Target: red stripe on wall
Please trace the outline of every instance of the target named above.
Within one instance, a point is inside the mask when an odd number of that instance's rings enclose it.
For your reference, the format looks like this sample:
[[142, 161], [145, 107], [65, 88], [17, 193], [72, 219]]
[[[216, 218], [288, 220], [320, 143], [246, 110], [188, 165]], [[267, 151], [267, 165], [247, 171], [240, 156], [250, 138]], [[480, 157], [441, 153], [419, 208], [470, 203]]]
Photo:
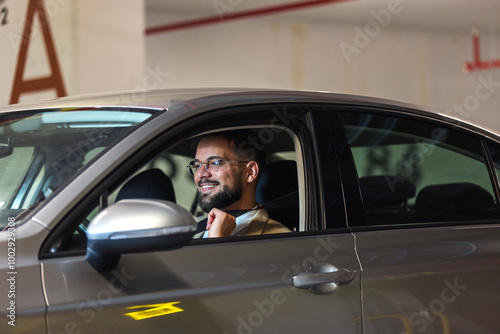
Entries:
[[169, 32], [177, 30], [187, 29], [206, 25], [223, 23], [234, 20], [252, 17], [274, 14], [281, 12], [307, 8], [320, 5], [324, 5], [342, 2], [351, 1], [353, 0], [314, 0], [312, 1], [306, 1], [281, 5], [256, 9], [225, 15], [222, 17], [217, 16], [204, 18], [182, 22], [169, 24], [148, 28], [145, 30], [145, 34], [149, 35]]

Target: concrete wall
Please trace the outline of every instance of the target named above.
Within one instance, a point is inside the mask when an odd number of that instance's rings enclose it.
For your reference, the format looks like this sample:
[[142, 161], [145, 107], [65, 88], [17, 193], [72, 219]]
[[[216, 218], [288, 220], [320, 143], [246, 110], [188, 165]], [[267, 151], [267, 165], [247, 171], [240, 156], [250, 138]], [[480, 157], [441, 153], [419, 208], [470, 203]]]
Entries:
[[[52, 60], [61, 74], [61, 79], [66, 95], [72, 95], [131, 89], [144, 78], [145, 65], [144, 34], [144, 0], [125, 1], [121, 0], [42, 0], [43, 9], [48, 19], [44, 20], [38, 8], [31, 20], [27, 18], [29, 0], [2, 0], [0, 4], [0, 24], [1, 76], [0, 105], [10, 104], [23, 41], [28, 45], [25, 66], [20, 65], [24, 73], [21, 81], [50, 77], [54, 71], [50, 64]], [[54, 98], [61, 94], [55, 89], [45, 85], [46, 89], [40, 89], [20, 95], [19, 102]], [[32, 28], [31, 34], [25, 34], [25, 26], [27, 22]], [[47, 41], [46, 32], [50, 33], [53, 49]]]
[[[421, 25], [417, 17], [417, 25], [408, 25], [408, 21], [414, 21], [411, 1], [401, 0], [399, 7], [385, 8], [390, 17], [382, 16], [380, 4], [390, 5], [391, 1], [358, 1], [357, 11], [364, 13], [363, 19], [351, 22], [341, 19], [345, 5], [328, 5], [329, 8], [338, 8], [331, 20], [301, 18], [299, 13], [270, 15], [215, 23], [150, 35], [146, 37], [147, 65], [157, 67], [170, 74], [160, 86], [166, 87], [218, 86], [265, 87], [320, 90], [376, 96], [406, 101], [432, 107], [438, 111], [500, 130], [496, 108], [500, 103], [500, 69], [495, 68], [467, 73], [463, 70], [464, 63], [474, 60], [471, 33], [473, 25], [477, 23], [482, 30], [481, 47], [484, 59], [495, 58], [495, 48], [500, 48], [500, 41], [492, 24], [500, 14], [494, 10], [489, 17], [475, 17], [473, 12], [469, 17], [453, 17], [453, 11], [432, 14], [463, 22], [452, 28], [435, 26], [421, 18]], [[180, 22], [192, 19], [183, 12], [158, 13], [146, 12], [146, 22], [153, 26], [162, 22]]]

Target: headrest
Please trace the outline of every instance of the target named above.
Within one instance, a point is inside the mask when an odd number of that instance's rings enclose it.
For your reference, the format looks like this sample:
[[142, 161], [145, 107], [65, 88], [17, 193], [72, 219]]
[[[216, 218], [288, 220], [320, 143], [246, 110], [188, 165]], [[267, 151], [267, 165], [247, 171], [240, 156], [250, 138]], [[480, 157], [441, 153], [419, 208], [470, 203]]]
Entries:
[[280, 161], [277, 161], [267, 164], [264, 168], [259, 180], [256, 191], [256, 199], [258, 203], [263, 204], [280, 197], [298, 190], [297, 165], [295, 161], [289, 160], [284, 160]]
[[286, 204], [281, 203], [276, 207], [266, 209], [269, 217], [288, 227], [292, 231], [299, 231], [299, 213], [298, 190], [298, 184], [297, 165], [295, 161], [289, 160], [283, 160], [270, 163], [266, 165], [260, 177], [256, 191], [256, 199], [259, 204], [265, 205], [272, 201], [287, 195], [292, 194], [290, 198], [285, 198]]
[[120, 190], [117, 196], [116, 201], [123, 199], [139, 198], [146, 199], [160, 199], [174, 202], [176, 201], [174, 189], [171, 180], [164, 172], [159, 169], [150, 169], [139, 173], [125, 183]]
[[414, 184], [402, 177], [391, 175], [378, 175], [376, 176], [368, 176], [360, 178], [359, 183], [365, 207], [369, 208], [374, 207], [383, 207], [400, 206], [405, 203], [409, 199], [415, 196], [416, 192], [416, 188]]
[[419, 219], [424, 219], [429, 220], [433, 219], [440, 220], [461, 220], [488, 217], [490, 209], [494, 206], [493, 196], [483, 188], [475, 184], [463, 182], [464, 183], [452, 183], [426, 186], [418, 194], [415, 205], [415, 210], [419, 215]]

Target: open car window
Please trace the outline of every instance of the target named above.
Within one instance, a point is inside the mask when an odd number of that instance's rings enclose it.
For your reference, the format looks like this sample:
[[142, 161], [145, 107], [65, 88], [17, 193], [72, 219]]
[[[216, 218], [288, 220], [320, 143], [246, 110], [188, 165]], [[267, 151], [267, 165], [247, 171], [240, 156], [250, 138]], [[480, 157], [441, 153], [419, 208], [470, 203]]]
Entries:
[[[195, 217], [205, 217], [206, 213], [201, 210], [197, 203], [197, 189], [192, 176], [188, 172], [187, 167], [188, 163], [194, 159], [197, 144], [199, 137], [197, 136], [181, 142], [166, 150], [151, 160], [110, 194], [108, 201], [108, 205], [115, 203], [117, 199], [132, 198], [149, 196], [143, 192], [151, 191], [151, 189], [140, 189], [136, 187], [132, 189], [126, 189], [130, 184], [130, 180], [140, 174], [152, 173], [147, 171], [155, 170], [152, 179], [161, 178], [165, 175], [172, 183], [172, 194], [165, 194], [167, 200], [174, 200], [178, 204], [189, 210]], [[264, 169], [267, 173], [277, 162], [293, 162], [295, 167], [295, 173], [297, 173], [297, 157], [294, 140], [290, 132], [283, 129], [274, 128], [274, 134], [273, 143], [269, 145], [265, 145], [265, 158], [266, 160]], [[251, 130], [258, 136], [259, 131], [263, 131], [263, 128], [252, 128]], [[298, 180], [290, 180], [290, 183], [295, 183], [298, 188]], [[261, 196], [260, 202], [266, 200], [265, 196]], [[286, 188], [282, 195], [286, 195]], [[258, 203], [262, 205], [267, 203]]]
[[[121, 200], [142, 198], [172, 201], [188, 210], [199, 221], [203, 220], [207, 214], [199, 207], [197, 199], [197, 188], [192, 177], [188, 172], [187, 166], [194, 158], [199, 136], [195, 136], [179, 142], [156, 155], [131, 174], [127, 179], [106, 193], [82, 222], [73, 234], [73, 239], [68, 247], [72, 249], [82, 249], [85, 244], [85, 230], [92, 219], [104, 208], [112, 205]], [[305, 230], [304, 214], [305, 208], [299, 198], [304, 196], [302, 165], [298, 138], [289, 130], [281, 127], [252, 127], [248, 129], [257, 137], [264, 132], [272, 131], [273, 137], [263, 146], [265, 157], [265, 166], [258, 184], [256, 198], [257, 202], [264, 207], [270, 218], [284, 225], [291, 231], [301, 231]], [[218, 129], [215, 133], [229, 129]], [[272, 207], [267, 207], [270, 202]]]

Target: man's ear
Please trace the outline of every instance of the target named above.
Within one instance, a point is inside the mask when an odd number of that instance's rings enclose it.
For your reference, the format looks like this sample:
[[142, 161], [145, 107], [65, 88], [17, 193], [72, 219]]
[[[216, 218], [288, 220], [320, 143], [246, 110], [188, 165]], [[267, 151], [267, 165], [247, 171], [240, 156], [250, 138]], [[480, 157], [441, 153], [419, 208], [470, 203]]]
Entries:
[[260, 171], [257, 162], [253, 161], [249, 161], [251, 162], [247, 163], [247, 172], [246, 179], [247, 183], [252, 183], [256, 181]]

